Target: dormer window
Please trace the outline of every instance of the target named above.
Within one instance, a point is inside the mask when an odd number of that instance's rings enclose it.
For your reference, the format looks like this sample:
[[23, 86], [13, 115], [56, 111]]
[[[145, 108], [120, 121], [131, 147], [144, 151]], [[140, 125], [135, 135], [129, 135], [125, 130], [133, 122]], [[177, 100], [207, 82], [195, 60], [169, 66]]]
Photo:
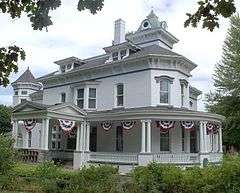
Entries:
[[68, 64], [67, 66], [67, 70], [70, 70], [72, 68], [72, 64]]
[[66, 67], [67, 66], [63, 65], [61, 67], [61, 71], [63, 74], [66, 70]]
[[121, 59], [122, 59], [127, 55], [127, 51], [126, 50], [122, 50], [121, 49], [120, 54]]
[[114, 52], [112, 55], [112, 57], [113, 61], [117, 61], [118, 59], [118, 52]]

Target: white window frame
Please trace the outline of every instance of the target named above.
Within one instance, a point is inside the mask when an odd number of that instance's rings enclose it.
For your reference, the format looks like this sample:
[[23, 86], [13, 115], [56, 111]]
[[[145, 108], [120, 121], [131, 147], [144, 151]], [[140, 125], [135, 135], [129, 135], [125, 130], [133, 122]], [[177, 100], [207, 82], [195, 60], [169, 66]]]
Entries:
[[[97, 107], [97, 88], [95, 87], [89, 87], [88, 90], [88, 109], [96, 109]], [[95, 89], [96, 94], [95, 97], [96, 98], [90, 97], [90, 89]], [[95, 100], [95, 107], [93, 108], [90, 107], [90, 100]]]
[[[83, 100], [83, 108], [82, 109], [86, 108], [85, 107], [85, 95], [86, 89], [83, 87], [78, 87], [80, 88], [76, 88], [76, 98], [75, 102], [76, 100], [76, 105], [80, 108], [82, 108], [78, 106], [78, 100]], [[83, 89], [83, 98], [78, 98], [78, 90], [81, 90], [79, 89]]]
[[180, 88], [181, 92], [181, 107], [184, 107], [185, 105], [185, 86], [182, 82], [180, 85], [181, 89]]
[[[66, 92], [62, 92], [60, 95], [60, 103], [67, 103], [66, 102]], [[63, 102], [63, 99], [62, 101], [63, 97], [62, 98], [63, 94], [65, 94], [65, 102]]]
[[[115, 90], [115, 94], [116, 92], [115, 99], [115, 106], [118, 107], [124, 107], [124, 103], [125, 101], [124, 97], [125, 89], [125, 85], [122, 83], [118, 83], [117, 85], [116, 83]], [[123, 93], [122, 94], [118, 94], [118, 86], [121, 85], [123, 86]], [[123, 99], [123, 104], [122, 105], [118, 105], [118, 97], [122, 97]]]
[[162, 139], [161, 134], [163, 133], [160, 133], [160, 143], [159, 144], [160, 152], [167, 153], [171, 152], [171, 130], [169, 130], [168, 133], [168, 144], [169, 148], [168, 149], [170, 150], [167, 151], [161, 150], [161, 137]]
[[[168, 105], [172, 102], [170, 102], [171, 96], [170, 97], [171, 93], [171, 84], [169, 80], [165, 79], [161, 79], [159, 83], [159, 90], [160, 88], [159, 93], [159, 101], [160, 105]], [[162, 103], [161, 100], [161, 93], [168, 93], [168, 99], [167, 103]], [[168, 85], [168, 91], [161, 91], [161, 83], [162, 81], [166, 81]]]

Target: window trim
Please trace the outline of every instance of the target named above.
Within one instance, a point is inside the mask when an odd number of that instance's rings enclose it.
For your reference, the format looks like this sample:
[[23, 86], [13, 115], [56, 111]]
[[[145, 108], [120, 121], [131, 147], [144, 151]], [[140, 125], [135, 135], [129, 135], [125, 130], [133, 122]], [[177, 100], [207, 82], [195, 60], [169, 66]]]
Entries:
[[[95, 109], [97, 108], [97, 88], [95, 87], [89, 87], [88, 89], [88, 109]], [[95, 89], [95, 98], [90, 97], [90, 89]], [[89, 101], [91, 100], [95, 100], [95, 107], [93, 108], [90, 107], [89, 104], [90, 104]]]
[[[80, 109], [84, 109], [85, 107], [85, 92], [86, 92], [84, 87], [80, 87], [76, 89], [76, 98], [75, 102], [76, 100], [76, 104]], [[83, 89], [83, 98], [78, 98], [78, 90], [81, 90], [79, 89]], [[78, 106], [78, 100], [83, 100], [83, 108], [82, 108]]]
[[[60, 95], [60, 103], [64, 103], [66, 103], [66, 92], [62, 92]], [[65, 98], [64, 102], [63, 101], [62, 99], [64, 98], [62, 97], [64, 93], [65, 96]]]
[[[159, 86], [159, 104], [162, 105], [170, 105], [171, 103], [171, 87], [170, 82], [166, 79], [162, 79], [161, 81], [160, 79]], [[168, 95], [168, 99], [167, 103], [162, 103], [161, 100], [161, 93], [167, 93]], [[168, 89], [168, 91], [161, 91], [161, 83], [162, 81], [166, 81]]]
[[168, 149], [170, 150], [166, 151], [161, 150], [161, 134], [162, 134], [160, 131], [160, 139], [159, 137], [160, 141], [159, 146], [160, 152], [167, 153], [171, 152], [171, 130], [169, 130], [168, 133], [168, 144], [169, 148]]
[[[115, 94], [116, 92], [115, 97], [115, 106], [118, 108], [124, 107], [124, 96], [125, 88], [124, 83], [117, 83], [115, 87]], [[118, 92], [118, 86], [121, 85], [123, 86], [123, 94], [119, 95]], [[122, 97], [123, 99], [123, 104], [122, 105], [118, 105], [118, 97]]]

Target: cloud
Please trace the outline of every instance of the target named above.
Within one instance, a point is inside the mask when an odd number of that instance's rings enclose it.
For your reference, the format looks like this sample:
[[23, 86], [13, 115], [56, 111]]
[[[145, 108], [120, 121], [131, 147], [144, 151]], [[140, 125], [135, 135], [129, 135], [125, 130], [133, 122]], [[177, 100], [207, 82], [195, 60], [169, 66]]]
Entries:
[[[71, 56], [75, 56], [83, 59], [89, 57], [103, 53], [103, 47], [110, 45], [113, 39], [113, 29], [114, 20], [121, 18], [126, 21], [126, 31], [132, 31], [137, 30], [141, 22], [149, 13], [152, 8], [159, 17], [159, 19], [167, 21], [170, 32], [177, 37], [181, 41], [174, 46], [174, 51], [184, 55], [199, 65], [192, 73], [191, 84], [206, 93], [213, 89], [212, 74], [214, 71], [214, 65], [221, 59], [222, 47], [228, 26], [228, 20], [222, 19], [220, 28], [212, 32], [199, 28], [195, 29], [189, 28], [184, 28], [183, 24], [186, 19], [186, 12], [193, 12], [197, 7], [197, 1], [187, 0], [115, 0], [105, 0], [105, 4], [103, 10], [99, 13], [95, 15], [90, 14], [89, 11], [78, 12], [76, 8], [76, 2], [64, 0], [62, 0], [62, 6], [58, 9], [52, 12], [53, 26], [49, 27], [48, 32], [44, 31], [36, 31], [32, 30], [31, 25], [26, 17], [12, 21], [10, 17], [5, 14], [0, 14], [0, 30], [0, 45], [16, 44], [24, 48], [27, 54], [26, 61], [22, 62], [19, 67], [19, 73], [16, 75], [11, 75], [11, 80], [14, 80], [24, 72], [29, 65], [35, 76], [41, 76], [55, 70], [59, 67], [52, 62]], [[11, 87], [0, 89], [0, 103], [4, 103], [11, 104]], [[204, 105], [200, 101], [200, 109], [204, 110]], [[238, 0], [238, 6], [240, 1]]]

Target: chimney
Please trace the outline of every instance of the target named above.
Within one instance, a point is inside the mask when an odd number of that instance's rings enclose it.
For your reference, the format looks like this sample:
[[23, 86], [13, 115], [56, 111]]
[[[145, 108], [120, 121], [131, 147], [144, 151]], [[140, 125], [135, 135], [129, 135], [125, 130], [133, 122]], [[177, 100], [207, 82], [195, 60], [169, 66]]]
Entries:
[[120, 44], [124, 42], [125, 42], [125, 21], [121, 20], [123, 19], [119, 19], [115, 21], [115, 25], [114, 38], [114, 45]]

